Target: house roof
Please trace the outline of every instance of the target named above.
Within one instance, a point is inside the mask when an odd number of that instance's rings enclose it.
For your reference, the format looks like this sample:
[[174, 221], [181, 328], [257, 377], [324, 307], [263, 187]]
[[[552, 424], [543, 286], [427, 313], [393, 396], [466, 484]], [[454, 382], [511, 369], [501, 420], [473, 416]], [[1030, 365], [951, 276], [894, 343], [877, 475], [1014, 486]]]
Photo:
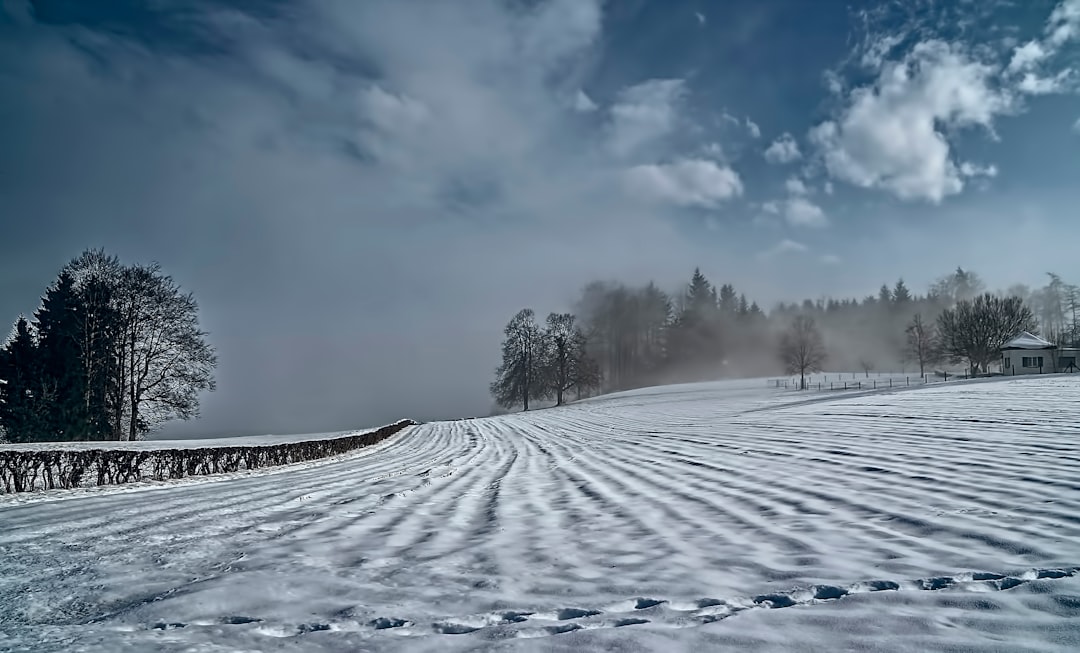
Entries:
[[1005, 350], [1015, 349], [1032, 350], [1055, 349], [1055, 345], [1039, 337], [1028, 332], [1023, 332], [1012, 340], [1005, 344], [1001, 349]]

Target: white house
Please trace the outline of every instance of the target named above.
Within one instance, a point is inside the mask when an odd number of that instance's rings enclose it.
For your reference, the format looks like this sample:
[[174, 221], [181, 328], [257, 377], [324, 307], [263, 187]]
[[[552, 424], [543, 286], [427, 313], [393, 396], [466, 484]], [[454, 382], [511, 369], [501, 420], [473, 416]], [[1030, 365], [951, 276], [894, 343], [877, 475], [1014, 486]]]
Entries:
[[1007, 375], [1035, 374], [1080, 371], [1077, 366], [1077, 361], [1080, 356], [1080, 349], [1074, 348], [1060, 347], [1028, 332], [1023, 332], [1001, 348], [1001, 358], [1002, 373]]

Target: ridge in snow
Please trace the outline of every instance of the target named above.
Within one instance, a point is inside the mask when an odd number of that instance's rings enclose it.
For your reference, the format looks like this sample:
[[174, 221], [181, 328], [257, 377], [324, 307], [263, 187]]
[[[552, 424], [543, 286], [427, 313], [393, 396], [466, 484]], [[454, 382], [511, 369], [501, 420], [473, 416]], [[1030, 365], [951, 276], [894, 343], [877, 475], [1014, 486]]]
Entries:
[[0, 651], [317, 651], [694, 651], [707, 650], [1080, 651], [1080, 377], [1060, 375], [931, 385], [920, 389], [853, 394], [784, 391], [757, 380], [652, 388], [531, 413], [414, 426], [356, 457], [201, 484], [109, 489], [0, 498]]

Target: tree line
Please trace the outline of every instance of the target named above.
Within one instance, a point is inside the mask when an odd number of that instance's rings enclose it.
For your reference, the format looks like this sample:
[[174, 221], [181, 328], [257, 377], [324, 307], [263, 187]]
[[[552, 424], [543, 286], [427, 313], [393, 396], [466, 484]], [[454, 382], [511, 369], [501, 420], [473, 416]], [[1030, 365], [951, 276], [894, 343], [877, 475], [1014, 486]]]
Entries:
[[0, 352], [0, 434], [10, 442], [102, 440], [136, 440], [172, 419], [191, 419], [198, 414], [200, 392], [216, 389], [213, 374], [218, 359], [198, 324], [198, 306], [192, 294], [182, 292], [178, 284], [155, 264], [122, 265], [119, 259], [100, 250], [87, 250], [64, 266], [47, 290], [31, 320], [20, 316]]
[[[860, 298], [823, 298], [795, 303], [778, 303], [769, 313], [730, 284], [714, 285], [696, 268], [682, 292], [668, 294], [653, 283], [637, 287], [615, 282], [591, 282], [584, 287], [570, 312], [559, 318], [574, 325], [574, 355], [589, 372], [587, 382], [568, 385], [582, 395], [655, 385], [711, 379], [793, 373], [803, 376], [827, 363], [834, 369], [860, 370], [917, 368], [922, 375], [935, 364], [963, 364], [974, 374], [989, 372], [1001, 346], [1021, 331], [1032, 331], [1060, 345], [1080, 343], [1080, 290], [1051, 272], [1046, 287], [1034, 289], [1015, 285], [1005, 292], [988, 293], [978, 273], [959, 268], [935, 281], [923, 294], [913, 293], [902, 279], [881, 286], [877, 293]], [[491, 391], [500, 407], [527, 406], [525, 399], [564, 399], [550, 380], [550, 332], [536, 324], [531, 310], [521, 311], [507, 326], [502, 360]]]

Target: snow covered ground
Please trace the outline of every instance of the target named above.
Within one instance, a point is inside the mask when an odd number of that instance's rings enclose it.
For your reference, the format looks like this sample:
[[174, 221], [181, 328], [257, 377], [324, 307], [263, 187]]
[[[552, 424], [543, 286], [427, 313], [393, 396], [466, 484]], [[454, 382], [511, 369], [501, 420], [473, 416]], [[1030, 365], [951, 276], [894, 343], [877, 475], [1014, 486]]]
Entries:
[[177, 485], [126, 487], [0, 497], [0, 650], [54, 651], [627, 650], [937, 650], [982, 651], [1080, 650], [1080, 377], [1052, 377], [939, 384], [908, 391], [857, 393], [801, 393], [767, 388], [764, 380], [651, 388], [534, 413], [415, 426], [374, 447], [321, 463]]

